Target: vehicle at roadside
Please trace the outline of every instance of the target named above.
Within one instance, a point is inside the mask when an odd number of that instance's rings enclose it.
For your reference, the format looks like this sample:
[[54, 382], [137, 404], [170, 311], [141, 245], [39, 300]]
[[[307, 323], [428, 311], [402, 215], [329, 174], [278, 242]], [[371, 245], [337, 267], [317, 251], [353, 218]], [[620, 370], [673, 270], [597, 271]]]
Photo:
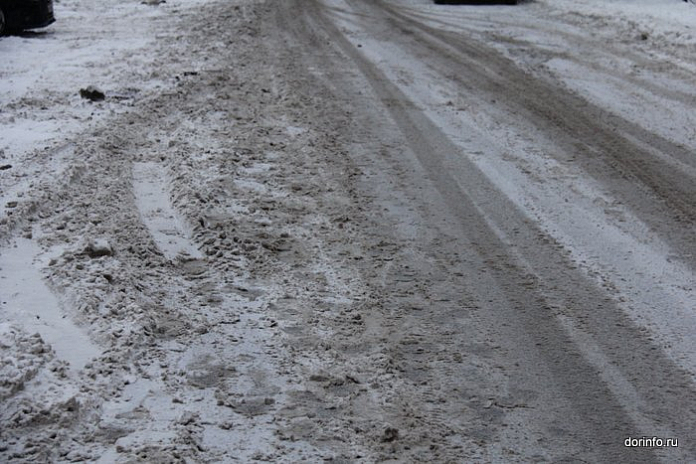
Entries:
[[434, 4], [464, 4], [477, 5], [496, 4], [500, 4], [513, 5], [517, 4], [517, 0], [434, 0]]
[[0, 0], [0, 35], [5, 35], [9, 33], [21, 31], [27, 29], [39, 28], [47, 26], [55, 21], [53, 10], [53, 0]]

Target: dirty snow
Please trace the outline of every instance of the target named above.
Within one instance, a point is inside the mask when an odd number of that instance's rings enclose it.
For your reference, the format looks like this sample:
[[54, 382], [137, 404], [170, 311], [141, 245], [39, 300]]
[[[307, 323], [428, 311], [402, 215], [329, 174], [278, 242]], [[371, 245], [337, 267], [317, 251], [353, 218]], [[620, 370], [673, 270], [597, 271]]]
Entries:
[[[381, 278], [392, 271], [393, 245], [354, 230], [362, 211], [341, 179], [358, 176], [345, 166], [338, 176], [326, 172], [325, 163], [341, 149], [330, 131], [301, 109], [313, 107], [312, 96], [297, 95], [288, 76], [264, 76], [277, 57], [258, 54], [256, 14], [269, 6], [253, 1], [177, 0], [161, 3], [62, 0], [55, 4], [56, 23], [45, 29], [0, 39], [0, 289], [0, 461], [103, 462], [316, 462], [323, 459], [388, 460], [398, 433], [386, 413], [411, 386], [397, 376], [398, 369], [379, 347], [353, 355], [357, 327], [373, 330], [369, 307], [376, 301], [357, 271], [368, 249], [385, 267]], [[557, 165], [542, 152], [553, 149], [553, 141], [535, 139], [534, 147], [481, 114], [463, 112], [453, 117], [447, 100], [457, 89], [418, 85], [433, 80], [428, 71], [385, 41], [371, 40], [340, 10], [333, 15], [367, 55], [454, 140], [485, 140], [486, 147], [469, 147], [476, 166], [528, 216], [565, 247], [586, 275], [614, 286], [631, 317], [649, 330], [680, 366], [696, 374], [696, 324], [692, 271], [648, 227], [573, 167]], [[692, 114], [696, 5], [673, 0], [540, 0], [510, 7], [474, 7], [467, 11], [411, 0], [398, 3], [428, 24], [456, 31], [464, 26], [481, 36], [506, 36], [511, 42], [500, 50], [529, 72], [556, 79], [586, 99], [676, 143], [688, 145], [696, 138], [696, 115]], [[582, 63], [563, 55], [570, 41], [566, 33], [636, 47], [637, 58], [622, 60], [600, 48], [589, 49]], [[492, 388], [468, 398], [472, 409], [482, 401], [486, 410], [497, 404], [485, 397], [504, 394]], [[79, 90], [91, 84], [106, 92], [103, 103], [81, 99]], [[616, 68], [657, 89], [648, 93], [611, 74]], [[205, 15], [230, 14], [210, 32]], [[587, 339], [584, 345], [597, 364], [608, 363]], [[497, 369], [472, 354], [469, 362], [491, 372]], [[355, 424], [337, 413], [348, 404], [357, 418]], [[533, 45], [545, 51], [533, 59], [519, 51]], [[561, 195], [578, 207], [571, 212], [555, 201]], [[402, 281], [407, 288], [414, 278], [404, 269]], [[553, 29], [561, 17], [572, 30]], [[582, 331], [567, 323], [567, 329], [581, 339]], [[345, 1], [324, 2], [348, 10]]]
[[[454, 82], [433, 78], [433, 71], [404, 51], [400, 44], [371, 37], [350, 19], [348, 2], [332, 0], [340, 26], [350, 32], [349, 39], [394, 82], [453, 140], [457, 140], [482, 172], [531, 219], [538, 223], [570, 252], [576, 262], [591, 278], [610, 283], [620, 291], [626, 311], [638, 325], [648, 328], [677, 362], [696, 376], [696, 307], [693, 300], [694, 276], [690, 267], [644, 223], [573, 164], [561, 165], [547, 154], [559, 149], [533, 127], [507, 126], [498, 122], [505, 119], [505, 114], [491, 116], [475, 109], [482, 102], [461, 93]], [[543, 78], [548, 72], [590, 101], [619, 114], [653, 132], [688, 146], [696, 138], [696, 115], [690, 109], [696, 96], [692, 74], [684, 74], [681, 48], [693, 45], [690, 32], [696, 21], [696, 5], [670, 1], [606, 2], [598, 1], [523, 3], [519, 9], [505, 9], [506, 15], [488, 5], [463, 9], [408, 1], [407, 13], [435, 27], [478, 32], [513, 38], [515, 42], [498, 45], [503, 53]], [[586, 61], [578, 63], [556, 57], [575, 44], [564, 35], [570, 31], [558, 31], [554, 17], [570, 15], [575, 28], [571, 33], [611, 37], [631, 29], [636, 35], [621, 39], [620, 45], [628, 49], [626, 63], [614, 62], [622, 51], [588, 48], [585, 53]], [[649, 82], [652, 93], [630, 81], [621, 80], [623, 68], [635, 67], [637, 62], [649, 63], [653, 48], [642, 50], [643, 42], [637, 31], [648, 30], [663, 52], [652, 64], [663, 63], [657, 72], [635, 70], [641, 83]], [[542, 53], [532, 64], [514, 50], [532, 45], [550, 49], [546, 61]], [[693, 174], [693, 160], [669, 160]], [[514, 242], [502, 229], [498, 231], [505, 242]], [[479, 31], [476, 21], [487, 25]], [[493, 29], [495, 23], [507, 27]]]

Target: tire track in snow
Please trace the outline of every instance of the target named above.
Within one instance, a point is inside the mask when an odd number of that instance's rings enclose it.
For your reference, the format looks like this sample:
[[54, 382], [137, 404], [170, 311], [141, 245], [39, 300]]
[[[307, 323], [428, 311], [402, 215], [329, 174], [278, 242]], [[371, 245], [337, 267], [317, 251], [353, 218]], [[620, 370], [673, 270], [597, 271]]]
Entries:
[[0, 291], [2, 322], [18, 323], [29, 332], [38, 332], [44, 341], [52, 346], [59, 358], [66, 361], [75, 369], [80, 370], [92, 359], [100, 354], [100, 350], [83, 330], [74, 323], [57, 298], [45, 283], [38, 267], [40, 249], [34, 241], [24, 238], [18, 238], [13, 247], [6, 248], [0, 255]]
[[150, 231], [157, 245], [168, 259], [183, 258], [200, 259], [202, 255], [195, 244], [191, 242], [189, 229], [181, 216], [175, 210], [170, 200], [167, 177], [163, 167], [154, 162], [140, 162], [133, 165], [133, 189], [136, 199], [136, 204], [141, 214], [143, 221]]
[[[636, 381], [637, 388], [645, 398], [654, 398], [661, 385], [665, 391], [674, 387], [685, 392], [693, 390], [681, 373], [668, 361], [650, 351], [649, 342], [640, 336], [604, 291], [599, 289], [554, 248], [544, 233], [538, 230], [494, 187], [475, 174], [477, 170], [470, 165], [459, 174], [444, 168], [441, 158], [458, 150], [375, 65], [370, 62], [343, 36], [342, 32], [319, 13], [306, 11], [321, 25], [366, 77], [373, 89], [403, 133], [406, 139], [455, 217], [460, 218], [473, 241], [474, 248], [484, 256], [495, 254], [495, 261], [504, 262], [493, 268], [496, 281], [512, 306], [520, 305], [523, 310], [514, 310], [509, 306], [496, 309], [494, 320], [507, 314], [506, 321], [518, 321], [526, 334], [511, 332], [512, 338], [523, 345], [534, 339], [541, 348], [530, 347], [530, 352], [537, 352], [550, 368], [565, 397], [575, 404], [575, 412], [581, 415], [586, 426], [601, 434], [613, 429], [615, 445], [597, 452], [618, 458], [653, 460], [648, 454], [639, 455], [620, 447], [623, 431], [640, 429], [650, 433], [650, 425], [662, 422], [665, 417], [682, 417], [670, 421], [673, 428], [684, 435], [683, 420], [691, 423], [694, 418], [674, 407], [680, 394], [660, 402], [641, 418], [615, 403], [628, 404], [634, 392], [623, 389], [622, 381], [611, 380], [629, 378]], [[608, 365], [586, 357], [587, 352], [596, 352], [597, 346], [586, 347], [587, 339], [568, 329], [569, 325], [548, 318], [554, 309], [569, 313], [583, 321], [596, 319], [599, 315], [588, 313], [588, 308], [601, 308], [606, 316], [593, 321], [601, 350], [619, 360], [624, 373], [607, 371], [600, 376], [598, 371]], [[525, 251], [523, 256], [514, 251], [502, 252], [508, 248], [508, 238], [495, 225], [495, 220], [522, 226], [515, 240]], [[619, 328], [613, 336], [604, 329], [613, 321]], [[643, 361], [665, 373], [657, 376], [644, 366]], [[477, 51], [481, 66], [486, 69], [485, 53]], [[630, 353], [640, 353], [640, 364], [632, 363]], [[646, 376], [635, 380], [636, 366]], [[577, 351], [570, 347], [574, 343], [587, 349]], [[481, 199], [481, 191], [492, 192], [485, 199]], [[402, 24], [396, 27], [413, 32]], [[528, 357], [525, 362], [535, 362]], [[532, 257], [529, 250], [535, 250]]]

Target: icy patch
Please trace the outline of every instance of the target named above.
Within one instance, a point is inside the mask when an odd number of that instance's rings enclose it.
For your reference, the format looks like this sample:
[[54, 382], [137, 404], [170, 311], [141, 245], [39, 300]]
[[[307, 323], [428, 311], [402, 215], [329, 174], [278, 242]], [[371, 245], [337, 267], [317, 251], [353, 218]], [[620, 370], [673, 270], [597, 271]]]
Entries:
[[245, 174], [250, 175], [262, 174], [270, 171], [273, 166], [273, 164], [259, 162], [247, 167], [240, 168], [240, 172]]
[[26, 239], [18, 239], [15, 247], [4, 250], [0, 256], [0, 275], [1, 321], [21, 325], [28, 333], [39, 333], [44, 341], [52, 346], [59, 358], [69, 363], [76, 369], [81, 369], [93, 358], [100, 354], [100, 350], [83, 331], [72, 322], [63, 312], [57, 299], [43, 281], [41, 274], [34, 264], [40, 251], [38, 247], [33, 241]]
[[235, 184], [241, 189], [242, 189], [258, 193], [265, 193], [269, 190], [265, 185], [260, 183], [253, 180], [245, 179], [236, 179]]
[[144, 222], [150, 231], [157, 245], [167, 258], [173, 259], [182, 254], [196, 259], [204, 257], [190, 239], [190, 235], [184, 221], [176, 212], [170, 201], [167, 185], [166, 175], [162, 167], [156, 163], [148, 162], [146, 163], [135, 163], [133, 167], [133, 187], [137, 206]]
[[3, 127], [3, 140], [4, 146], [0, 147], [10, 154], [15, 153], [23, 153], [31, 151], [31, 149], [54, 138], [59, 135], [63, 127], [63, 121], [58, 120], [52, 121], [40, 121], [29, 119], [14, 118], [13, 123], [2, 123]]
[[287, 126], [286, 130], [288, 134], [292, 137], [295, 137], [302, 134], [306, 132], [307, 130], [303, 128], [294, 126]]

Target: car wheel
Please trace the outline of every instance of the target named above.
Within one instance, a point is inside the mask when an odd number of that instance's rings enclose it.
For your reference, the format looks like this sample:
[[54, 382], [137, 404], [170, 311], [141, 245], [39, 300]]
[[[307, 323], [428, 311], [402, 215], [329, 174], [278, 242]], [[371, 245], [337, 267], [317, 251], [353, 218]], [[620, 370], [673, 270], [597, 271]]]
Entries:
[[0, 8], [0, 36], [2, 36], [6, 34], [7, 33], [7, 29], [6, 18], [2, 8]]

